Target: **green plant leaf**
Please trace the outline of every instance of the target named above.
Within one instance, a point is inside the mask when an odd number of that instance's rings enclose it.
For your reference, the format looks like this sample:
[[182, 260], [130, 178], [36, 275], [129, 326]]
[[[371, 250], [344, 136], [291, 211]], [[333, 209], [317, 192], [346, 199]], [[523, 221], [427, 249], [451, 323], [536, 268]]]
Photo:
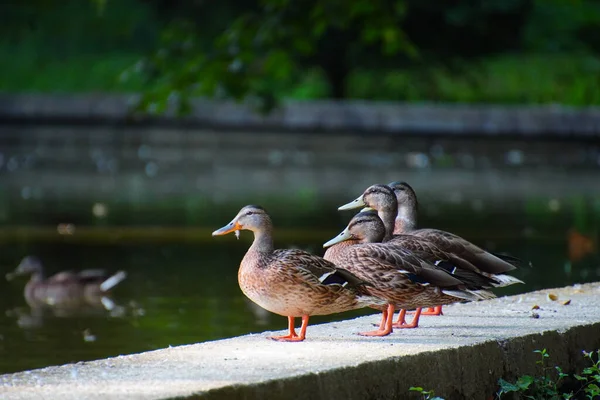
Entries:
[[516, 386], [518, 386], [520, 390], [524, 391], [528, 389], [530, 385], [534, 382], [534, 378], [530, 376], [526, 375], [519, 377], [516, 383]]
[[512, 392], [516, 392], [520, 390], [520, 387], [505, 380], [501, 378], [497, 381], [501, 389], [501, 392], [506, 393]]

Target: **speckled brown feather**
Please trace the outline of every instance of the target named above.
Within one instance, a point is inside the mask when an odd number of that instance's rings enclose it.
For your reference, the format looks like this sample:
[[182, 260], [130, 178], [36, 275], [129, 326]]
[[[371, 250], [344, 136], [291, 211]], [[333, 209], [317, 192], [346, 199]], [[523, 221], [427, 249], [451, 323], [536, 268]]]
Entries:
[[375, 301], [368, 297], [369, 293], [363, 281], [348, 272], [341, 271], [344, 277], [351, 277], [348, 285], [344, 286], [340, 284], [323, 284], [319, 281], [319, 277], [329, 273], [341, 272], [334, 264], [319, 257], [301, 250], [276, 250], [271, 254], [266, 254], [255, 251], [249, 251], [242, 260], [238, 275], [238, 280], [241, 288], [245, 295], [263, 308], [280, 315], [299, 317], [303, 315], [324, 315], [346, 311], [371, 305]]
[[410, 185], [405, 182], [393, 182], [388, 185], [393, 191], [396, 198], [396, 215], [393, 234], [407, 234], [416, 236], [427, 239], [434, 243], [437, 247], [446, 252], [451, 253], [475, 266], [478, 270], [486, 274], [502, 274], [515, 269], [514, 263], [520, 263], [521, 260], [513, 258], [514, 262], [511, 263], [496, 256], [490, 253], [457, 235], [448, 232], [435, 229], [417, 229], [418, 206], [418, 202], [416, 194]]
[[418, 229], [410, 232], [411, 235], [427, 239], [435, 243], [438, 247], [456, 255], [468, 261], [482, 271], [491, 274], [501, 274], [516, 269], [515, 266], [497, 257], [466, 240], [458, 236], [448, 232], [434, 229]]
[[342, 270], [323, 258], [301, 250], [292, 249], [286, 250], [274, 250], [273, 245], [271, 219], [263, 208], [259, 206], [249, 205], [242, 208], [231, 222], [213, 233], [213, 235], [221, 235], [240, 230], [251, 230], [254, 235], [254, 240], [241, 262], [238, 274], [238, 281], [241, 289], [248, 298], [260, 306], [271, 312], [288, 317], [303, 317], [313, 315], [324, 315], [346, 311], [376, 304], [384, 304], [384, 300], [369, 296], [365, 287], [368, 283], [363, 281], [347, 271]]
[[[385, 298], [397, 308], [409, 309], [453, 303], [463, 299], [443, 294], [441, 289], [462, 290], [464, 287], [463, 282], [442, 271], [410, 251], [394, 245], [378, 243], [365, 243], [346, 247], [339, 251], [331, 259], [335, 264], [348, 270], [361, 279], [372, 282], [373, 286], [365, 287], [374, 296]], [[417, 283], [411, 280], [408, 274], [414, 274], [424, 278], [427, 277], [428, 285]], [[420, 256], [432, 258], [431, 255], [421, 254]], [[383, 306], [377, 309], [384, 310]]]

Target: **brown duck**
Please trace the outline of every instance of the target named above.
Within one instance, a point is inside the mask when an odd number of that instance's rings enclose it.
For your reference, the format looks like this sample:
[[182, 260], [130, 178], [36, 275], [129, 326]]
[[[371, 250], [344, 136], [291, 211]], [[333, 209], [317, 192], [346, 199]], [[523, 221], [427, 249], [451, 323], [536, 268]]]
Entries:
[[[434, 229], [417, 229], [417, 221], [418, 205], [416, 193], [408, 183], [397, 181], [388, 185], [394, 192], [397, 202], [397, 213], [394, 223], [393, 234], [407, 234], [428, 239], [444, 250], [456, 254], [475, 265], [482, 272], [498, 276], [528, 264], [522, 260], [508, 255], [492, 253], [485, 250], [457, 235], [445, 231]], [[523, 283], [515, 278], [504, 275], [508, 279], [507, 284], [518, 283]]]
[[111, 276], [102, 270], [96, 269], [83, 270], [79, 272], [66, 271], [60, 272], [45, 279], [42, 262], [36, 256], [26, 256], [12, 273], [6, 275], [7, 280], [11, 280], [18, 276], [31, 275], [24, 289], [24, 296], [27, 302], [32, 308], [47, 307], [58, 309], [70, 309], [102, 303], [106, 309], [111, 309], [114, 304], [107, 296], [112, 288], [126, 278], [126, 272], [120, 271]]
[[[446, 256], [457, 268], [452, 271], [459, 279], [470, 280], [478, 285], [483, 285], [482, 279], [488, 279], [491, 286], [500, 287], [523, 282], [513, 277], [502, 273], [515, 269], [515, 266], [493, 255], [482, 250], [461, 238], [446, 232], [435, 230], [413, 230], [407, 231], [398, 229], [398, 219], [405, 220], [407, 214], [406, 210], [400, 209], [396, 194], [390, 186], [384, 185], [373, 185], [368, 188], [355, 200], [340, 207], [340, 210], [349, 209], [366, 206], [376, 210], [384, 224], [386, 231], [383, 241], [397, 244], [407, 249], [424, 250], [421, 246], [425, 246], [427, 251], [431, 252], [442, 259]], [[441, 305], [422, 313], [422, 315], [442, 315]], [[401, 316], [397, 324], [405, 323]], [[415, 237], [422, 240], [414, 241]], [[438, 252], [445, 252], [444, 256]]]
[[[238, 281], [241, 289], [248, 298], [260, 306], [273, 313], [288, 317], [288, 334], [270, 338], [279, 341], [291, 341], [295, 342], [304, 340], [310, 315], [326, 315], [376, 305], [386, 304], [384, 300], [369, 295], [367, 281], [360, 279], [353, 274], [316, 255], [297, 249], [274, 250], [272, 235], [273, 226], [270, 217], [261, 206], [249, 205], [242, 208], [230, 223], [213, 232], [213, 236], [235, 232], [237, 237], [240, 230], [251, 230], [254, 235], [254, 240], [241, 262], [238, 274]], [[295, 333], [294, 322], [295, 317], [302, 317], [302, 324], [300, 334]]]
[[339, 266], [347, 269], [361, 279], [367, 280], [373, 284], [366, 289], [373, 295], [386, 299], [388, 303], [386, 307], [373, 307], [383, 311], [382, 320], [379, 329], [361, 334], [372, 336], [383, 336], [391, 333], [394, 327], [414, 327], [392, 324], [394, 309], [417, 309], [415, 317], [417, 325], [421, 307], [462, 301], [494, 298], [494, 294], [481, 288], [491, 286], [488, 282], [481, 286], [460, 280], [450, 272], [456, 268], [446, 260], [441, 259], [429, 250], [409, 250], [395, 243], [378, 243], [386, 236], [385, 225], [374, 211], [363, 211], [354, 216], [344, 231], [323, 245], [325, 247], [334, 246], [334, 249], [326, 251], [325, 257]]

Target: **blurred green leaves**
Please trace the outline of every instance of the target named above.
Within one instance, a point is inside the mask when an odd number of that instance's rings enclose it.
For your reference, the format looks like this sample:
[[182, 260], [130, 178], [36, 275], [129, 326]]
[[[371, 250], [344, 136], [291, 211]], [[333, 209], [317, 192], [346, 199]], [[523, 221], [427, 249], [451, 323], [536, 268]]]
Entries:
[[173, 21], [165, 28], [157, 50], [126, 73], [126, 77], [141, 75], [146, 79], [147, 89], [139, 104], [139, 108], [155, 114], [170, 110], [179, 113], [189, 110], [189, 100], [196, 95], [217, 98], [229, 98], [246, 101], [261, 111], [270, 111], [294, 82], [301, 78], [307, 68], [315, 67], [327, 70], [332, 55], [331, 36], [345, 40], [333, 43], [334, 57], [342, 57], [350, 69], [359, 64], [367, 51], [376, 56], [391, 56], [402, 52], [414, 56], [418, 54], [400, 27], [405, 10], [404, 1], [360, 0], [350, 4], [340, 0], [317, 0], [301, 3], [284, 0], [260, 0], [254, 10], [241, 13], [208, 41], [194, 40], [203, 34], [202, 27], [181, 19]]

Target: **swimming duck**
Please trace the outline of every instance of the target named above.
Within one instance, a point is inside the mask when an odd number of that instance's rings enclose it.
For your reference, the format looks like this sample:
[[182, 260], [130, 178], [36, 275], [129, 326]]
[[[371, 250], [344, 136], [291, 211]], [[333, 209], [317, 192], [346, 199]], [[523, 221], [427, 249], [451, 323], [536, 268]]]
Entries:
[[[367, 288], [370, 283], [320, 257], [299, 249], [274, 249], [272, 235], [273, 225], [270, 217], [261, 206], [249, 205], [242, 208], [230, 223], [213, 232], [213, 236], [223, 235], [233, 232], [238, 236], [241, 230], [253, 231], [254, 240], [241, 262], [238, 274], [238, 282], [243, 293], [251, 300], [260, 306], [273, 313], [288, 317], [288, 335], [270, 337], [274, 340], [296, 342], [304, 340], [310, 315], [326, 315], [356, 309], [368, 306], [385, 304], [385, 300], [369, 295]], [[300, 334], [296, 333], [294, 323], [296, 317], [303, 318]]]
[[[424, 246], [426, 242], [415, 241], [410, 239], [416, 237], [427, 240], [429, 244], [427, 246], [429, 251], [441, 251], [446, 253], [445, 257], [449, 257], [457, 268], [454, 272], [463, 275], [463, 280], [467, 274], [472, 278], [479, 276], [483, 279], [487, 278], [493, 287], [500, 287], [523, 282], [511, 276], [502, 273], [514, 269], [513, 265], [493, 256], [501, 263], [506, 264], [505, 268], [492, 268], [485, 262], [485, 257], [473, 253], [470, 248], [453, 241], [442, 240], [450, 235], [469, 244], [474, 248], [477, 247], [457, 236], [440, 231], [434, 235], [432, 231], [415, 234], [414, 229], [409, 231], [396, 229], [398, 219], [405, 221], [407, 217], [412, 211], [399, 210], [397, 196], [393, 189], [387, 185], [376, 184], [369, 187], [356, 199], [340, 207], [339, 210], [343, 210], [366, 206], [375, 209], [384, 224], [386, 231], [383, 242], [392, 242], [409, 249], [415, 249], [415, 246]], [[426, 311], [421, 315], [442, 315], [441, 305]], [[399, 319], [397, 325], [405, 321]], [[477, 284], [484, 284], [480, 280]], [[439, 232], [447, 234], [442, 236]], [[481, 252], [485, 252], [478, 248]]]
[[31, 275], [24, 289], [24, 296], [27, 302], [32, 308], [44, 306], [60, 309], [66, 309], [98, 304], [98, 300], [109, 310], [115, 305], [107, 296], [112, 288], [126, 278], [126, 272], [120, 271], [111, 276], [102, 270], [96, 269], [83, 270], [79, 272], [66, 271], [60, 272], [48, 278], [44, 278], [43, 264], [36, 256], [26, 256], [12, 273], [6, 275], [6, 280], [11, 280], [18, 276]]
[[[421, 307], [442, 304], [447, 304], [461, 301], [494, 298], [495, 294], [464, 282], [452, 275], [453, 265], [446, 260], [441, 259], [429, 251], [417, 250], [411, 251], [394, 243], [378, 243], [386, 236], [385, 226], [375, 211], [363, 211], [354, 216], [346, 228], [340, 234], [324, 244], [324, 248], [335, 245], [336, 250], [327, 252], [325, 256], [337, 265], [347, 269], [361, 279], [367, 280], [373, 284], [368, 289], [371, 294], [386, 299], [388, 303], [387, 307], [375, 307], [383, 312], [380, 327], [374, 331], [361, 333], [370, 336], [385, 336], [392, 332], [394, 327], [407, 328], [418, 327], [418, 320], [421, 313]], [[414, 326], [396, 325], [392, 323], [394, 310], [398, 308], [403, 310], [416, 309]], [[351, 243], [343, 245], [347, 240]]]

